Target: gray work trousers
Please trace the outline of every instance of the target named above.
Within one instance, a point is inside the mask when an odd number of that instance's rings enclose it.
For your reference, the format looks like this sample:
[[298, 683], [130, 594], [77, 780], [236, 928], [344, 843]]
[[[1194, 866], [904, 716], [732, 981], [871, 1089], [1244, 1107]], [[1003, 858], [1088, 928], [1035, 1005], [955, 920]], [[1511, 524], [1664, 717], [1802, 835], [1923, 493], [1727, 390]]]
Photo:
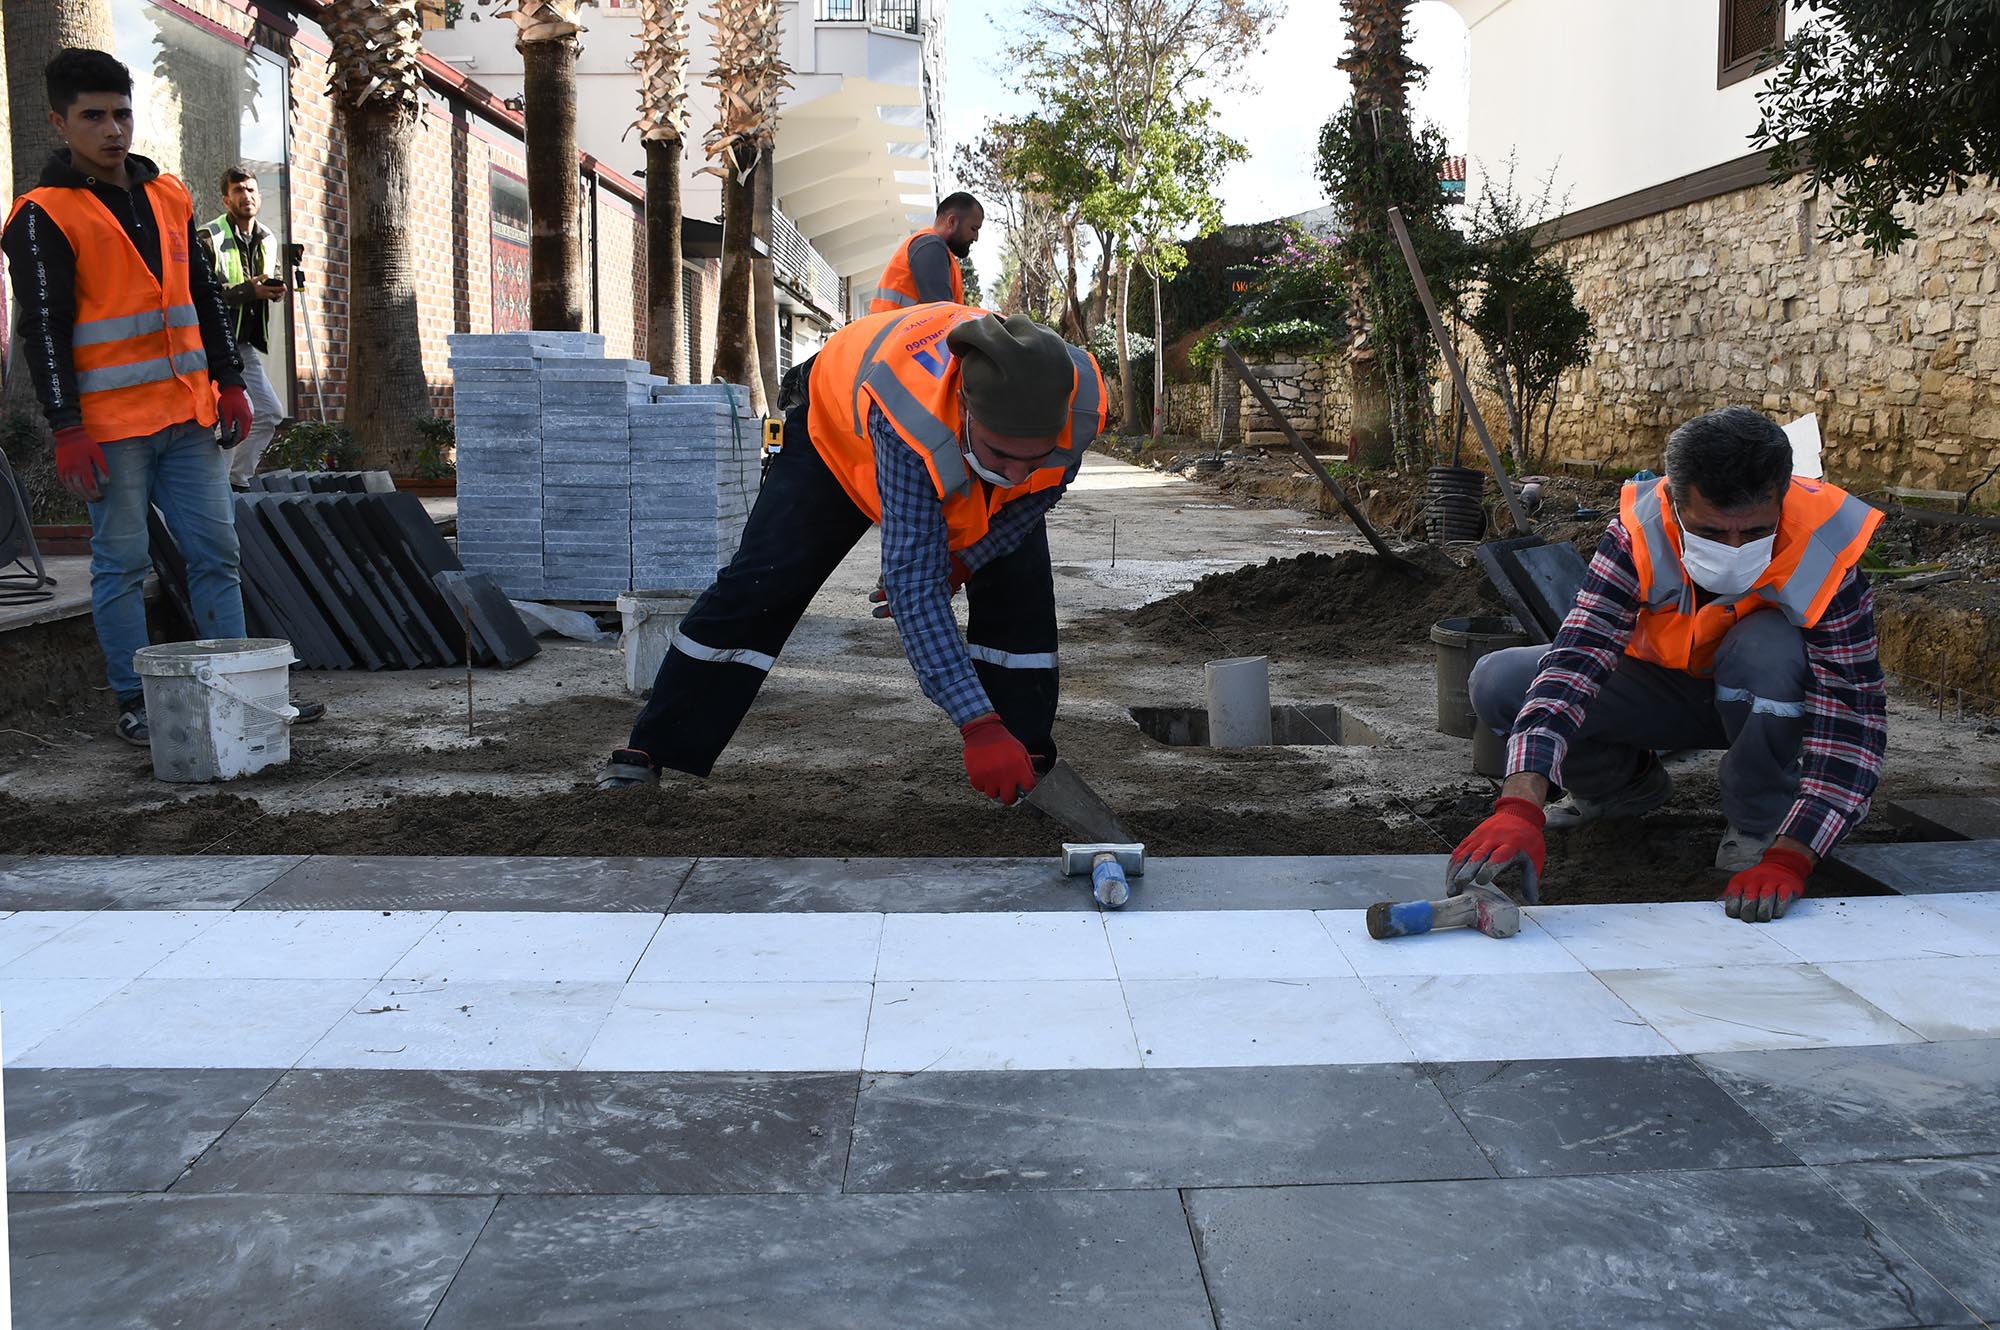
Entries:
[[[1800, 630], [1777, 611], [1763, 610], [1741, 619], [1716, 651], [1714, 677], [1703, 678], [1624, 655], [1591, 703], [1561, 765], [1563, 787], [1583, 798], [1603, 797], [1625, 786], [1640, 770], [1648, 752], [1687, 749], [1727, 749], [1720, 765], [1723, 812], [1732, 826], [1753, 836], [1774, 834], [1795, 800], [1800, 779], [1800, 753], [1808, 722], [1804, 702], [1811, 675]], [[1476, 663], [1470, 679], [1471, 700], [1481, 723], [1508, 734], [1533, 684], [1548, 645], [1509, 648], [1486, 655]]]

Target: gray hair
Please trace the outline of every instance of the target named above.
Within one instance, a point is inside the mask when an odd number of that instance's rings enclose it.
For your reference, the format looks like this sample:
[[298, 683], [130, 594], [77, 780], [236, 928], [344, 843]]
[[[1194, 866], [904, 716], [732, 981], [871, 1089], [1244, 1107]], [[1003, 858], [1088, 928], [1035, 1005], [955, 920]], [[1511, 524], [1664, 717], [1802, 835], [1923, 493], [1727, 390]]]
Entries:
[[1665, 462], [1668, 489], [1676, 505], [1684, 503], [1690, 488], [1697, 489], [1708, 502], [1723, 511], [1738, 511], [1780, 499], [1793, 471], [1790, 440], [1773, 420], [1745, 406], [1732, 406], [1695, 417], [1674, 430], [1667, 443]]

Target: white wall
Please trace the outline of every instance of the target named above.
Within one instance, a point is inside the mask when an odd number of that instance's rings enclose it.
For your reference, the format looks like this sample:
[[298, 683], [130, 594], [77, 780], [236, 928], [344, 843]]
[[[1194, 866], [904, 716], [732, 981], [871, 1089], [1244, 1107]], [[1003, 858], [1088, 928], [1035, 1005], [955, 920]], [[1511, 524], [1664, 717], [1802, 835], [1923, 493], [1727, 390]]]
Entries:
[[1486, 174], [1504, 172], [1510, 148], [1518, 152], [1517, 186], [1526, 191], [1555, 170], [1555, 212], [1577, 210], [1737, 158], [1753, 150], [1748, 136], [1758, 122], [1755, 95], [1769, 75], [1758, 75], [1717, 90], [1718, 3], [1712, 0], [1448, 0], [1468, 22], [1471, 46], [1469, 92], [1468, 197], [1474, 196]]

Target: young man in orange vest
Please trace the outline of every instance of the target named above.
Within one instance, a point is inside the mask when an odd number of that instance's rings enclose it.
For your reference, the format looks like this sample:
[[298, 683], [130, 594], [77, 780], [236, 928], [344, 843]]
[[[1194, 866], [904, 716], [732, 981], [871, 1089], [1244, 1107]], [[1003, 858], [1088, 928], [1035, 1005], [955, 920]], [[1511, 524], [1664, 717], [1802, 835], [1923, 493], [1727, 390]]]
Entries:
[[[615, 751], [597, 782], [601, 789], [655, 782], [662, 767], [705, 777], [729, 741], [810, 600], [872, 523], [881, 527], [882, 583], [907, 656], [926, 695], [960, 728], [967, 778], [985, 796], [1011, 805], [1056, 755], [1052, 731], [1058, 696], [1054, 588], [1044, 521], [1103, 425], [1106, 401], [1101, 374], [1092, 356], [1034, 322], [950, 303], [863, 317], [833, 335], [810, 363], [806, 401], [787, 413], [784, 447], [771, 466], [732, 561], [680, 622], [626, 747]], [[962, 640], [950, 603], [961, 586], [968, 592], [969, 621]]]
[[938, 206], [933, 226], [904, 240], [880, 277], [868, 312], [875, 314], [936, 302], [965, 303], [961, 260], [968, 257], [984, 223], [983, 207], [970, 193], [958, 192], [947, 196]]
[[[1531, 904], [1545, 859], [1543, 828], [1646, 813], [1668, 801], [1673, 785], [1657, 753], [1690, 748], [1721, 749], [1722, 806], [1730, 826], [1714, 862], [1732, 874], [1721, 899], [1729, 916], [1760, 923], [1779, 917], [1802, 895], [1813, 867], [1867, 812], [1886, 750], [1886, 701], [1867, 580], [1857, 567], [1882, 514], [1828, 483], [1793, 476], [1790, 442], [1775, 422], [1747, 408], [1732, 407], [1689, 420], [1669, 436], [1665, 476], [1626, 484], [1619, 514], [1597, 548], [1577, 601], [1551, 645], [1498, 651], [1479, 660], [1469, 685], [1480, 722], [1510, 736], [1506, 779], [1491, 816], [1457, 847], [1448, 872], [1455, 891], [1519, 864]], [[1568, 795], [1543, 812], [1556, 785]]]
[[217, 446], [218, 415], [226, 427], [226, 447], [248, 434], [253, 421], [216, 279], [197, 239], [190, 196], [181, 182], [130, 150], [133, 134], [130, 72], [101, 50], [66, 49], [46, 66], [50, 125], [66, 146], [52, 155], [37, 187], [16, 201], [1, 242], [10, 261], [24, 358], [56, 441], [57, 468], [63, 487], [86, 502], [92, 523], [92, 614], [119, 712], [117, 734], [137, 746], [151, 742], [133, 653], [147, 644], [143, 582], [150, 568], [147, 510], [158, 505], [186, 561], [197, 632], [202, 638], [242, 638], [245, 630], [225, 451]]

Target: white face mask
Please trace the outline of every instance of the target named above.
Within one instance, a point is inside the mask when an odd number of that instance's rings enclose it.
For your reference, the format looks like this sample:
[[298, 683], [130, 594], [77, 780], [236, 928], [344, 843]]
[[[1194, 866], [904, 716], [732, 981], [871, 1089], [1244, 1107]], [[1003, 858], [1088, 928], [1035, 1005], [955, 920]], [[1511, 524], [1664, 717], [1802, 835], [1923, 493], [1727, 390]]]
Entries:
[[[1737, 596], [1751, 589], [1769, 566], [1773, 555], [1775, 534], [1734, 547], [1689, 533], [1683, 524], [1680, 531], [1682, 543], [1681, 561], [1689, 577], [1702, 588], [1721, 596]], [[1677, 524], [1681, 518], [1676, 508]]]
[[964, 459], [974, 473], [994, 486], [1001, 488], [1010, 488], [1016, 483], [1003, 475], [987, 469], [979, 462], [971, 448], [967, 446], [963, 450]]

